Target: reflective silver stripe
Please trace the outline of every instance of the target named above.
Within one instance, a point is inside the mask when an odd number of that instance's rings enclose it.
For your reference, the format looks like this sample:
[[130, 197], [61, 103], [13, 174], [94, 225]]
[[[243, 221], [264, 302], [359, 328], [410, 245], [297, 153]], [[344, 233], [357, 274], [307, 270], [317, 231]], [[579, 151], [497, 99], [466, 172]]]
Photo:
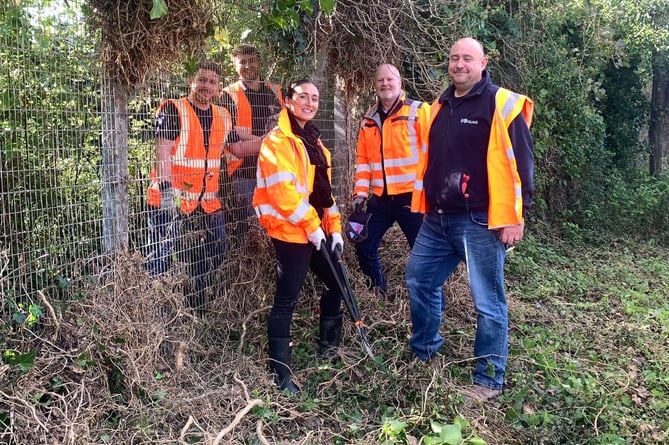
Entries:
[[[229, 111], [223, 107], [215, 104], [212, 108], [212, 114], [214, 106], [215, 107], [224, 123], [224, 133], [225, 137], [223, 139], [225, 145], [225, 140], [227, 136], [232, 130], [232, 117]], [[213, 128], [213, 121], [212, 126]]]
[[181, 128], [180, 133], [179, 142], [177, 149], [173, 158], [173, 162], [179, 164], [185, 159], [185, 155], [188, 144], [188, 137], [190, 133], [190, 123], [189, 114], [184, 103], [180, 100], [174, 100], [173, 102], [176, 106], [179, 112]]
[[[508, 118], [510, 117], [514, 111], [517, 104], [521, 101], [523, 96], [506, 89], [500, 88], [496, 96], [496, 100], [501, 95], [506, 94], [507, 96], [503, 104], [496, 104], [496, 107], [499, 109], [504, 121], [503, 123], [506, 127]], [[516, 213], [520, 214], [522, 210], [520, 203], [522, 203], [522, 186], [519, 181], [515, 179], [515, 175], [513, 175], [513, 167], [512, 170], [512, 176], [514, 179], [515, 208]], [[509, 161], [509, 166], [513, 165], [512, 161], [516, 158], [513, 151], [513, 147], [508, 147], [505, 151], [506, 156]], [[508, 136], [508, 127], [506, 130]]]
[[370, 163], [372, 170], [381, 171], [382, 167], [382, 163]]
[[371, 185], [373, 186], [371, 187], [382, 187], [384, 186], [383, 179], [372, 179]]
[[[254, 207], [256, 212], [257, 216], [264, 215], [270, 215], [274, 213], [274, 208], [269, 204], [261, 204]], [[273, 215], [276, 216], [278, 215]]]
[[355, 181], [355, 187], [363, 187], [368, 188], [370, 184], [370, 181], [367, 179], [357, 179], [359, 180]]
[[414, 186], [415, 190], [416, 190], [420, 191], [423, 190], [423, 181], [421, 180], [416, 180]]
[[419, 106], [423, 104], [420, 102], [412, 102], [410, 106], [409, 112], [406, 123], [408, 131], [409, 141], [409, 148], [411, 153], [410, 157], [387, 159], [384, 160], [386, 167], [398, 167], [413, 166], [417, 164], [418, 160], [418, 150], [416, 129], [414, 124]]
[[177, 165], [179, 166], [192, 168], [204, 170], [206, 165], [206, 160], [200, 159], [186, 159], [182, 158], [178, 159], [175, 158], [173, 161], [173, 165]]
[[416, 177], [416, 172], [411, 172], [413, 173], [409, 173], [401, 175], [386, 176], [386, 179], [387, 183], [396, 183], [411, 182], [415, 181]]
[[336, 204], [332, 206], [328, 209], [328, 214], [331, 215], [336, 215], [340, 213], [337, 205]]
[[368, 164], [358, 164], [356, 167], [356, 173], [359, 172], [370, 172], [371, 170], [370, 165]]
[[282, 215], [272, 204], [262, 204], [255, 207], [256, 214], [259, 216], [262, 215], [267, 215], [282, 221], [287, 221], [296, 226], [304, 217], [307, 213], [311, 207], [308, 203], [302, 201], [296, 210], [287, 218]]
[[511, 160], [515, 158], [515, 153], [514, 155], [513, 148], [511, 147], [506, 149], [506, 155], [509, 160]]
[[283, 182], [292, 182], [296, 180], [296, 176], [292, 173], [288, 172], [279, 172], [262, 179], [266, 187], [270, 187]]
[[181, 128], [178, 146], [174, 156], [172, 158], [173, 165], [199, 169], [204, 169], [206, 164], [206, 159], [189, 159], [185, 157], [185, 155], [188, 145], [188, 139], [190, 132], [191, 123], [189, 118], [189, 114], [184, 103], [180, 100], [173, 101], [178, 109], [180, 117]]
[[391, 159], [387, 159], [385, 162], [386, 167], [399, 167], [410, 166], [415, 165], [418, 161], [418, 155], [416, 151], [412, 149], [412, 156], [407, 158]]
[[287, 218], [281, 215], [277, 209], [273, 205], [269, 204], [262, 204], [255, 207], [256, 213], [258, 216], [263, 215], [267, 215], [279, 220], [287, 221], [295, 225], [304, 218], [310, 207], [311, 206], [303, 201], [297, 209]]
[[[520, 182], [514, 179], [514, 187], [516, 200], [521, 199], [522, 199], [522, 190]], [[507, 150], [506, 148], [506, 155], [509, 161], [515, 160], [515, 156], [512, 148], [508, 148]], [[510, 161], [509, 165], [512, 165]], [[515, 176], [511, 176], [514, 177], [515, 179]], [[512, 171], [513, 173], [513, 168]]]
[[180, 196], [186, 199], [191, 200], [199, 200], [197, 199], [207, 200], [218, 199], [218, 193], [216, 192], [199, 193], [187, 192], [182, 190], [180, 192]]
[[287, 218], [289, 222], [295, 225], [301, 221], [305, 216], [311, 207], [307, 202], [302, 201], [296, 210]]
[[[228, 94], [232, 100], [236, 107], [239, 107], [239, 90], [233, 84], [228, 88], [224, 89]], [[228, 154], [228, 157], [233, 161], [242, 159], [231, 154]], [[240, 88], [245, 92], [244, 84], [239, 81], [236, 83], [240, 83]], [[237, 124], [235, 127], [246, 128], [252, 128], [248, 127], [241, 126]], [[250, 102], [249, 105], [250, 108]], [[247, 101], [248, 103], [248, 98]]]
[[501, 108], [501, 112], [503, 117], [505, 121], [510, 116], [516, 105], [522, 96], [516, 93], [511, 93], [508, 97], [505, 102]]
[[[308, 173], [309, 165], [309, 161], [304, 164], [303, 177], [305, 180], [305, 184], [298, 184], [296, 179], [295, 187], [299, 192], [305, 194], [303, 195], [308, 195], [308, 187], [307, 183], [309, 175]], [[299, 146], [297, 145], [295, 140], [291, 138], [290, 140], [294, 150], [296, 157], [298, 154]], [[305, 146], [303, 142], [299, 140], [300, 144], [302, 144], [302, 153], [306, 154], [307, 161], [309, 160], [309, 156]]]

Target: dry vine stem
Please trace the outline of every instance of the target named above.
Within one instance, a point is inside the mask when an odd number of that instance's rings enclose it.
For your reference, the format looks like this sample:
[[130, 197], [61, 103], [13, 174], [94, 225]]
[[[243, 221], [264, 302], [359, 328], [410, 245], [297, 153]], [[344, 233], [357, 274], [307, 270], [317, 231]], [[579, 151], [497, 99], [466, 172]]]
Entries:
[[[264, 402], [259, 399], [250, 399], [249, 393], [245, 383], [238, 377], [236, 372], [232, 379], [241, 386], [244, 396], [248, 403], [241, 411], [239, 411], [231, 423], [225, 428], [219, 432], [212, 445], [218, 445], [225, 435], [232, 431], [245, 415], [256, 406], [263, 406]], [[258, 437], [262, 437], [262, 428], [258, 424], [255, 429], [260, 432]], [[259, 419], [260, 425], [263, 423]]]
[[233, 430], [246, 414], [256, 406], [264, 406], [264, 401], [257, 399], [253, 399], [237, 414], [232, 422], [225, 428], [219, 432], [217, 436], [212, 445], [217, 445], [222, 441], [223, 437]]

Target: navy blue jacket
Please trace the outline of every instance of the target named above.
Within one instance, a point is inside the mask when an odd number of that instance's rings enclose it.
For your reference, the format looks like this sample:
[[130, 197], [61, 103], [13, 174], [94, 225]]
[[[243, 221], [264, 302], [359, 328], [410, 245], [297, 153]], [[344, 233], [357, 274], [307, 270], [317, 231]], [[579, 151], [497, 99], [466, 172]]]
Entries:
[[[429, 132], [429, 159], [423, 182], [427, 201], [430, 211], [438, 211], [449, 214], [461, 213], [469, 211], [487, 211], [489, 203], [487, 165], [487, 153], [491, 127], [495, 106], [495, 95], [500, 87], [493, 84], [486, 69], [482, 78], [467, 95], [458, 98], [454, 97], [454, 85], [450, 86], [438, 100], [443, 105], [434, 119]], [[522, 187], [522, 194], [524, 210], [531, 206], [533, 191], [533, 170], [534, 160], [532, 138], [523, 116], [519, 115], [512, 121], [509, 131]], [[468, 180], [463, 189], [463, 182], [467, 176]]]

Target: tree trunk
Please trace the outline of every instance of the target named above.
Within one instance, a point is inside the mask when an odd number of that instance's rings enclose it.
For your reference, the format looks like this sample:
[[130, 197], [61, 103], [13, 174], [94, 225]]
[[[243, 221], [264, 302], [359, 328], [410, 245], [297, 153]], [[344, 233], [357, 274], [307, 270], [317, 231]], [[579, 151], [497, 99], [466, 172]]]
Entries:
[[128, 232], [129, 187], [128, 182], [128, 103], [129, 97], [128, 88], [117, 81], [114, 73], [108, 72], [103, 74], [102, 91], [102, 172], [103, 234], [102, 245], [103, 253], [111, 253], [121, 250], [127, 250], [129, 241]]
[[659, 61], [654, 63], [652, 68], [653, 74], [650, 121], [649, 132], [649, 141], [651, 149], [650, 158], [650, 175], [659, 176], [664, 170], [665, 162], [669, 152], [669, 63], [656, 55], [652, 58]]

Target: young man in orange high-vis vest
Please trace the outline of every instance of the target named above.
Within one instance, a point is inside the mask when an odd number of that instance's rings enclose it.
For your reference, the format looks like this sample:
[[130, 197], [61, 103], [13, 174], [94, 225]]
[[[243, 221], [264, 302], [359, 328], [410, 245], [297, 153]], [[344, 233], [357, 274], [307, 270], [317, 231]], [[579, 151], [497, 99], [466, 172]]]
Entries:
[[231, 177], [233, 190], [236, 200], [237, 228], [236, 233], [242, 235], [248, 231], [248, 220], [256, 216], [251, 202], [256, 185], [256, 172], [259, 152], [263, 137], [274, 125], [268, 124], [273, 116], [277, 115], [283, 106], [283, 99], [279, 84], [260, 80], [260, 54], [256, 47], [246, 44], [241, 44], [232, 51], [232, 62], [240, 79], [223, 89], [222, 101], [233, 104], [235, 125], [235, 131], [226, 147], [227, 174]]
[[451, 85], [432, 105], [427, 149], [421, 153], [411, 209], [425, 213], [425, 217], [406, 266], [406, 280], [409, 293], [413, 332], [409, 343], [416, 358], [426, 361], [432, 359], [443, 344], [443, 339], [439, 333], [442, 313], [442, 285], [460, 263], [464, 260], [477, 318], [474, 352], [476, 360], [472, 385], [462, 389], [463, 395], [470, 400], [488, 401], [502, 394], [508, 351], [508, 315], [504, 284], [504, 265], [506, 249], [523, 239], [525, 213], [532, 203], [533, 185], [533, 145], [529, 129], [534, 105], [530, 99], [493, 84], [486, 69], [488, 59], [480, 42], [470, 38], [457, 40], [450, 50], [448, 69]]
[[177, 255], [188, 263], [199, 304], [204, 290], [211, 282], [215, 270], [222, 264], [227, 243], [225, 219], [219, 194], [219, 182], [223, 145], [233, 125], [229, 110], [211, 103], [220, 93], [220, 67], [213, 63], [206, 62], [199, 65], [196, 73], [190, 80], [190, 91], [188, 97], [162, 101], [156, 113], [156, 140], [155, 161], [147, 194], [147, 203], [149, 207], [149, 250], [147, 269], [154, 276], [167, 272], [171, 261], [171, 253], [175, 240], [190, 237], [178, 235], [180, 226], [197, 234], [197, 240], [191, 239], [180, 245]]

